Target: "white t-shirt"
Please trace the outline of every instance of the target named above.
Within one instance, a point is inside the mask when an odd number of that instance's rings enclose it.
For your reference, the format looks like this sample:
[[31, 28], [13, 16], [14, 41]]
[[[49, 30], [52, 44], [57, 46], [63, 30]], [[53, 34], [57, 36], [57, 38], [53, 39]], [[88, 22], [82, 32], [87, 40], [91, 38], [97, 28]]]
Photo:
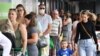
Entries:
[[[45, 32], [48, 27], [48, 24], [52, 24], [52, 20], [50, 15], [46, 14], [44, 16], [38, 15], [37, 17], [37, 21], [41, 24], [42, 32]], [[48, 36], [49, 36], [49, 34], [45, 35]]]

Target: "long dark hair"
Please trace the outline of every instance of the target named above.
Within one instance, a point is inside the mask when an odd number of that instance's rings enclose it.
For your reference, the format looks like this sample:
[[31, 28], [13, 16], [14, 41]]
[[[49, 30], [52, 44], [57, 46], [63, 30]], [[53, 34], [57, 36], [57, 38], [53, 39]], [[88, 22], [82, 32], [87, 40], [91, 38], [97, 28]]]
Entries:
[[26, 18], [28, 18], [26, 19], [31, 20], [29, 24], [29, 27], [32, 27], [37, 25], [36, 20], [36, 13], [32, 12], [31, 12], [24, 17]]

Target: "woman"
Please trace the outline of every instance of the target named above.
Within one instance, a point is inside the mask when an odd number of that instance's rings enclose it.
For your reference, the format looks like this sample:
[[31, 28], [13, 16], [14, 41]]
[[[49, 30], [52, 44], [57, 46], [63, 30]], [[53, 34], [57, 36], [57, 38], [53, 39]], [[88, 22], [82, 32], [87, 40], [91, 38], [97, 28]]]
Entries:
[[[77, 31], [75, 39], [75, 45], [77, 48], [77, 43], [79, 39], [79, 45], [78, 46], [79, 50], [78, 48], [79, 52], [79, 56], [92, 56], [96, 55], [94, 54], [96, 50], [95, 45], [99, 46], [97, 44], [97, 40], [95, 32], [95, 28], [94, 24], [90, 21], [89, 22], [90, 17], [88, 12], [84, 10], [83, 10], [80, 15], [80, 17], [82, 21], [77, 24], [77, 28], [76, 33]], [[80, 34], [80, 39], [79, 37]], [[93, 42], [93, 40], [94, 40], [94, 41]]]
[[22, 54], [24, 54], [24, 56], [26, 51], [27, 45], [27, 33], [26, 26], [24, 22], [20, 23], [19, 24], [16, 20], [17, 18], [17, 14], [16, 9], [10, 9], [9, 11], [9, 15], [8, 15], [11, 22], [13, 26], [15, 32], [16, 40], [15, 39], [16, 48], [21, 48]]
[[[15, 48], [16, 47], [15, 42], [15, 36], [16, 38], [13, 26], [10, 20], [8, 19], [6, 20], [5, 21], [5, 22], [1, 28], [2, 33], [6, 36], [8, 37], [8, 40], [9, 38], [12, 43], [12, 48]], [[12, 18], [13, 19], [15, 17], [17, 16], [15, 15], [16, 13], [15, 14], [9, 11], [13, 10], [11, 9], [9, 9], [8, 18]], [[16, 9], [12, 9], [14, 10], [16, 10]]]
[[71, 14], [70, 13], [65, 13], [64, 19], [63, 20], [63, 24], [62, 31], [64, 39], [66, 39], [69, 43], [71, 40], [72, 29], [72, 25]]
[[27, 42], [28, 44], [28, 55], [31, 56], [38, 56], [38, 49], [36, 43], [37, 45], [38, 37], [38, 33], [36, 27], [37, 25], [35, 19], [36, 14], [34, 12], [30, 12], [32, 13], [26, 15], [25, 17], [25, 21], [27, 26], [28, 38]]

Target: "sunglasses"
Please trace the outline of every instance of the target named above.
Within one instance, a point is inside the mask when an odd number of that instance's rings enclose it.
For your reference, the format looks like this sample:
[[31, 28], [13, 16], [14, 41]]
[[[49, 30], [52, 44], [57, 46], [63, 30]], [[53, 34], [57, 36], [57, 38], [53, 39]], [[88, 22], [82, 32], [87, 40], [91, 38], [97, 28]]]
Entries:
[[44, 8], [38, 8], [41, 9], [46, 9]]

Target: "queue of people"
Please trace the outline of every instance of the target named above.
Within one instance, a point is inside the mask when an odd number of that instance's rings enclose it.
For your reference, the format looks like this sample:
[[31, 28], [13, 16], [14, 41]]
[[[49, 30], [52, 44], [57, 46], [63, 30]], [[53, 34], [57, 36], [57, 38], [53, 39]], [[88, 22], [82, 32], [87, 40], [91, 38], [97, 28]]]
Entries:
[[[73, 22], [73, 19], [71, 13], [67, 12], [64, 12], [62, 9], [60, 13], [57, 9], [53, 10], [52, 9], [51, 15], [45, 13], [45, 11], [46, 9], [44, 4], [40, 4], [38, 8], [39, 13], [38, 14], [37, 16], [35, 12], [29, 12], [31, 13], [27, 14], [25, 9], [23, 5], [21, 4], [19, 4], [15, 7], [17, 8], [13, 8], [9, 9], [8, 18], [5, 22], [1, 27], [2, 28], [0, 32], [0, 45], [4, 48], [2, 56], [13, 56], [13, 53], [11, 53], [11, 49], [14, 48], [14, 49], [19, 48], [20, 50], [15, 53], [14, 52], [14, 56], [22, 56], [20, 55], [27, 56], [72, 56], [96, 56], [96, 50], [98, 50], [98, 44], [95, 32], [95, 26], [94, 22], [96, 21], [96, 15], [88, 10], [82, 10], [79, 14], [75, 15], [78, 16], [73, 18], [77, 19]], [[46, 47], [40, 48], [37, 46], [40, 36], [45, 36], [47, 45]], [[52, 42], [53, 47], [50, 47], [51, 43]], [[62, 35], [62, 39], [61, 37]]]

